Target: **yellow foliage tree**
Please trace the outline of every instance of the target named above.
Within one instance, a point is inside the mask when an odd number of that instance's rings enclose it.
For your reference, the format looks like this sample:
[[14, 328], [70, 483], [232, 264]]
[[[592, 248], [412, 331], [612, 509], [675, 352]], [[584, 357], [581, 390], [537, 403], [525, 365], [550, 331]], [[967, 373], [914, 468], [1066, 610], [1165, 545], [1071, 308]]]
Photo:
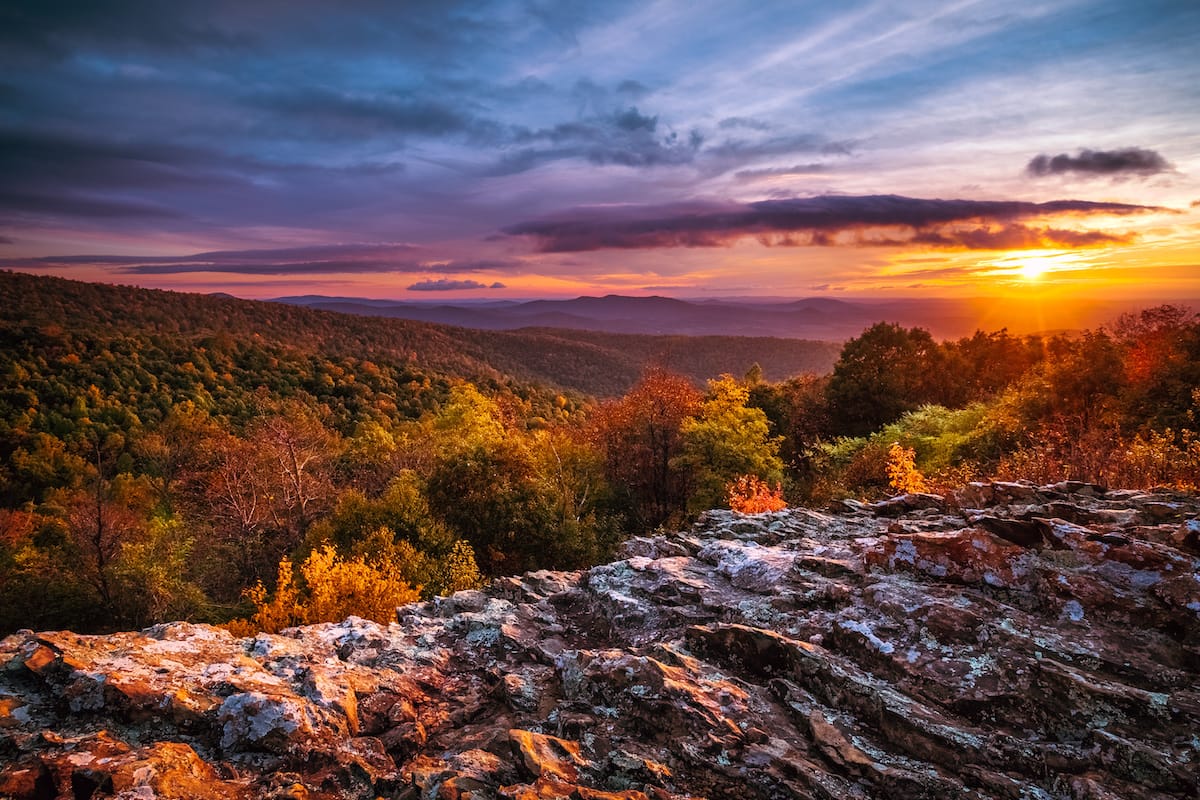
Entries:
[[925, 478], [915, 465], [915, 453], [913, 449], [903, 447], [897, 442], [893, 442], [889, 448], [886, 469], [891, 487], [898, 492], [904, 493], [927, 492], [927, 484]]

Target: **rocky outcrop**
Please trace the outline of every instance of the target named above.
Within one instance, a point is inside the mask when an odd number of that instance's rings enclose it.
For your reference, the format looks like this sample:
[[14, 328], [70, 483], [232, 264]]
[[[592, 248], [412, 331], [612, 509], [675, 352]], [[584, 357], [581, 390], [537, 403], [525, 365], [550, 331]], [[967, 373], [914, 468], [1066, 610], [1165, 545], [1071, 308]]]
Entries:
[[240, 640], [211, 627], [179, 623], [108, 636], [21, 632], [0, 642], [0, 798], [320, 798], [664, 800], [688, 798], [1194, 798], [1200, 785], [1200, 500], [1183, 494], [1120, 492], [1074, 483], [1047, 487], [994, 483], [969, 485], [957, 498], [906, 496], [872, 506], [850, 502], [831, 514], [799, 509], [752, 517], [710, 511], [691, 531], [629, 540], [622, 560], [579, 573], [538, 572], [495, 581], [489, 588], [402, 608], [391, 626], [354, 619]]

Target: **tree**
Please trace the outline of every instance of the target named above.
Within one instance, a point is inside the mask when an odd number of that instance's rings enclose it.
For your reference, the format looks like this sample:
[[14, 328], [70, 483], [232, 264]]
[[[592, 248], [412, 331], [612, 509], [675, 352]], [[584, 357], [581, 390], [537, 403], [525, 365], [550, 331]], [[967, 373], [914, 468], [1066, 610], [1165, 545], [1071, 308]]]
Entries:
[[219, 428], [207, 413], [190, 402], [185, 402], [173, 407], [156, 429], [143, 434], [134, 441], [133, 450], [152, 482], [158, 507], [169, 514], [176, 510], [178, 489], [195, 478], [204, 469], [203, 450], [205, 442], [219, 433]]
[[751, 475], [774, 484], [781, 479], [783, 465], [778, 455], [780, 438], [771, 436], [766, 415], [759, 409], [746, 406], [750, 391], [729, 375], [708, 382], [708, 393], [695, 415], [684, 418], [680, 428], [681, 449], [671, 463], [674, 468], [687, 475], [691, 489], [688, 505], [688, 511], [699, 511], [721, 506], [727, 500], [729, 485], [741, 476]]
[[341, 447], [340, 438], [326, 426], [309, 406], [294, 400], [288, 400], [278, 405], [277, 410], [256, 419], [249, 428], [249, 437], [254, 447], [265, 456], [264, 466], [270, 465], [269, 479], [275, 502], [271, 507], [276, 516], [276, 525], [292, 530], [297, 542], [311, 521], [317, 509], [331, 494], [329, 475], [330, 468]]
[[1192, 393], [1200, 383], [1200, 316], [1180, 306], [1163, 305], [1133, 314], [1121, 315], [1114, 327], [1114, 337], [1123, 350], [1125, 388], [1120, 403], [1123, 414], [1129, 421], [1127, 427], [1178, 428], [1195, 424], [1188, 414], [1200, 408], [1193, 401]]
[[770, 423], [772, 432], [781, 436], [780, 457], [794, 477], [809, 477], [813, 469], [812, 455], [820, 440], [828, 436], [830, 431], [829, 411], [826, 393], [828, 377], [810, 374], [803, 374], [779, 383], [762, 383], [750, 386], [748, 405], [762, 410]]
[[906, 329], [896, 324], [881, 321], [846, 343], [832, 373], [827, 392], [835, 433], [853, 436], [866, 435], [925, 403], [938, 401], [939, 384], [943, 379], [940, 368], [941, 352], [928, 332], [920, 328]]
[[561, 543], [556, 530], [554, 508], [538, 486], [536, 470], [529, 453], [515, 439], [491, 448], [480, 447], [448, 456], [436, 466], [426, 482], [430, 507], [459, 537], [467, 540], [473, 547], [485, 572], [494, 575], [558, 566]]
[[659, 368], [648, 369], [638, 383], [621, 399], [602, 405], [596, 415], [592, 435], [604, 457], [606, 476], [616, 491], [624, 493], [629, 511], [628, 524], [635, 529], [647, 529], [661, 524], [686, 508], [687, 488], [684, 478], [672, 465], [681, 448], [680, 428], [684, 420], [698, 409], [701, 395], [686, 378]]
[[251, 635], [260, 631], [273, 633], [287, 627], [325, 622], [338, 622], [352, 615], [385, 623], [394, 621], [396, 607], [419, 600], [419, 590], [404, 581], [396, 564], [385, 561], [369, 561], [361, 557], [343, 558], [332, 546], [326, 545], [314, 551], [300, 564], [301, 582], [297, 583], [292, 562], [286, 557], [279, 562], [274, 593], [269, 593], [261, 581], [245, 593], [256, 610], [250, 619], [233, 621], [227, 626], [236, 635]]
[[105, 480], [98, 469], [92, 488], [67, 492], [63, 496], [67, 529], [77, 559], [73, 571], [93, 590], [104, 617], [110, 624], [123, 622], [121, 588], [116, 573], [123, 547], [142, 538], [145, 530], [147, 498], [144, 484], [124, 476], [118, 476], [112, 480]]

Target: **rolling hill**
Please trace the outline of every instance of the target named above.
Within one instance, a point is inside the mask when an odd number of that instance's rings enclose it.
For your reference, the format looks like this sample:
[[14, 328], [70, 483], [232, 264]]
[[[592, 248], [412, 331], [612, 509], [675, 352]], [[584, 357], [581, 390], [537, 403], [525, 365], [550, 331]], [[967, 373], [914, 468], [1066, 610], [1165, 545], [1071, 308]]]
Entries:
[[777, 337], [646, 335], [536, 327], [499, 331], [347, 313], [295, 305], [82, 282], [0, 271], [0, 321], [9, 332], [32, 327], [85, 332], [101, 337], [136, 334], [197, 339], [216, 336], [265, 343], [295, 351], [409, 364], [426, 372], [484, 382], [519, 382], [602, 397], [619, 395], [631, 387], [648, 364], [662, 365], [699, 382], [724, 372], [740, 374], [758, 362], [769, 379], [779, 380], [804, 372], [827, 372], [841, 350], [838, 343]]

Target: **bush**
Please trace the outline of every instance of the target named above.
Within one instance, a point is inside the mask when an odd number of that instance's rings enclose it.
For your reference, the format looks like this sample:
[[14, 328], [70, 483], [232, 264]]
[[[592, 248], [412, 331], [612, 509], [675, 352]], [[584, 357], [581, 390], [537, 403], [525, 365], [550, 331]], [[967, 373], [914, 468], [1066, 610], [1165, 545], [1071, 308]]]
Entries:
[[925, 492], [927, 488], [925, 478], [915, 465], [915, 454], [912, 449], [903, 447], [897, 442], [893, 442], [889, 447], [886, 468], [889, 480], [889, 485], [895, 490], [901, 493], [910, 493]]
[[385, 562], [367, 562], [361, 557], [343, 559], [332, 546], [327, 544], [312, 552], [300, 566], [304, 586], [296, 585], [292, 562], [285, 558], [279, 563], [275, 593], [271, 597], [260, 581], [245, 594], [256, 609], [250, 620], [235, 620], [226, 626], [236, 635], [251, 635], [259, 631], [271, 633], [296, 625], [339, 621], [351, 615], [386, 623], [394, 620], [396, 607], [419, 600], [419, 587], [412, 587], [400, 577], [399, 565]]
[[782, 488], [778, 483], [773, 487], [765, 481], [753, 475], [743, 475], [728, 486], [728, 502], [731, 509], [737, 513], [750, 514], [778, 511], [788, 507], [782, 496]]

